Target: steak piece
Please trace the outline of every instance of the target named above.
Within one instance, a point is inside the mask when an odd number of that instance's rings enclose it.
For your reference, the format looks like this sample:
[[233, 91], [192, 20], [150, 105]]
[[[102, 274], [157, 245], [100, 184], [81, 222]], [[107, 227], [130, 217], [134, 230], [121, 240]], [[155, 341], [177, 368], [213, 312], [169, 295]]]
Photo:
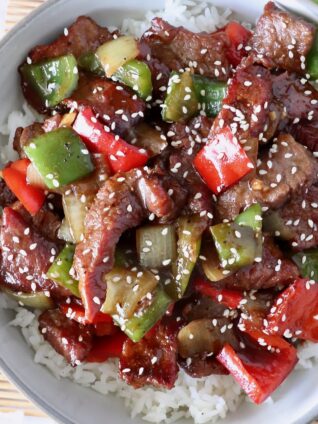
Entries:
[[283, 254], [271, 237], [265, 235], [263, 245], [262, 261], [243, 268], [231, 275], [220, 281], [219, 285], [223, 287], [245, 290], [256, 290], [282, 286], [286, 286], [299, 276], [297, 267], [291, 260], [284, 258]]
[[229, 374], [225, 367], [214, 357], [209, 356], [205, 353], [199, 355], [199, 354], [189, 358], [183, 358], [179, 356], [178, 361], [179, 366], [189, 375], [194, 378], [200, 378], [205, 377], [211, 375], [225, 375]]
[[0, 182], [0, 206], [3, 208], [12, 204], [17, 200], [15, 196], [12, 192], [8, 187], [3, 179], [1, 177]]
[[246, 60], [237, 70], [229, 85], [227, 95], [223, 101], [223, 106], [214, 123], [211, 131], [211, 135], [218, 133], [219, 129], [229, 125], [233, 134], [237, 135], [239, 140], [243, 145], [249, 138], [258, 138], [262, 139], [266, 128], [269, 124], [269, 106], [272, 100], [272, 79], [269, 71], [260, 66], [251, 64]]
[[291, 238], [288, 240], [293, 250], [300, 251], [318, 246], [318, 186], [312, 186], [308, 188], [304, 188], [300, 194], [294, 197], [280, 209], [278, 211], [279, 216], [281, 217], [284, 223], [288, 227]]
[[173, 387], [178, 375], [177, 355], [176, 331], [165, 319], [148, 332], [140, 342], [135, 343], [128, 339], [124, 344], [122, 355], [120, 359], [119, 368], [121, 378], [128, 384], [136, 388], [144, 387], [142, 386], [150, 384], [156, 387], [163, 387], [169, 389]]
[[69, 99], [66, 99], [60, 104], [68, 109], [76, 109], [81, 106], [90, 106], [99, 117], [112, 131], [119, 135], [123, 136], [133, 126], [138, 124], [144, 116], [145, 107], [145, 103], [128, 89], [120, 85], [108, 80], [91, 75], [86, 75], [81, 72], [78, 86]]
[[62, 35], [50, 44], [36, 46], [29, 54], [29, 56], [34, 63], [39, 62], [51, 58], [62, 56], [68, 54], [72, 54], [77, 58], [83, 54], [96, 50], [100, 45], [113, 38], [113, 34], [106, 28], [101, 27], [91, 18], [84, 16], [80, 16]]
[[49, 210], [46, 204], [34, 215], [32, 217], [29, 213], [19, 201], [16, 201], [12, 206], [13, 209], [20, 214], [27, 224], [31, 226], [37, 231], [44, 237], [58, 244], [62, 242], [57, 238], [57, 234], [62, 221], [60, 219], [56, 214]]
[[184, 27], [174, 27], [167, 22], [160, 18], [154, 18], [150, 29], [146, 31], [142, 37], [142, 42], [146, 43], [150, 46], [152, 56], [158, 59], [170, 69], [178, 71], [187, 68], [194, 68], [196, 73], [224, 81], [227, 81], [230, 74], [230, 64], [228, 60], [226, 52], [229, 42], [225, 32], [221, 31], [210, 33], [203, 32], [199, 33], [194, 33], [185, 29]]
[[56, 256], [59, 252], [59, 247], [55, 242], [47, 240], [32, 224], [24, 219], [21, 214], [11, 208], [8, 207], [3, 210], [1, 233], [0, 237], [1, 243], [1, 266], [0, 270], [1, 284], [13, 291], [17, 292], [21, 291], [26, 293], [30, 293], [38, 291], [48, 291], [55, 298], [66, 297], [71, 293], [47, 278], [45, 274]]
[[313, 155], [303, 146], [295, 141], [292, 136], [285, 134], [281, 134], [275, 141], [269, 150], [262, 154], [258, 164], [257, 176], [249, 181], [242, 181], [229, 189], [218, 197], [218, 205], [217, 209], [219, 222], [225, 219], [233, 220], [245, 207], [249, 206], [253, 203], [259, 202], [262, 206], [276, 209], [280, 207], [293, 196], [299, 194], [305, 189], [309, 187], [317, 180], [318, 166], [317, 162]]
[[114, 262], [114, 256], [116, 245], [122, 235], [126, 230], [138, 226], [146, 216], [139, 200], [126, 183], [124, 177], [118, 174], [107, 181], [98, 192], [92, 205], [85, 219], [85, 232], [83, 241], [77, 245], [74, 258], [74, 266], [80, 282], [79, 287], [84, 304], [88, 320], [91, 321], [100, 309], [101, 305], [105, 298], [106, 290], [106, 286], [103, 280], [103, 275], [112, 269]]
[[261, 158], [257, 172], [258, 172], [259, 181], [252, 185], [257, 199], [264, 205], [274, 208], [279, 208], [292, 196], [303, 191], [307, 187], [311, 186], [317, 180], [318, 164], [313, 155], [305, 148], [294, 140], [293, 137], [287, 134], [281, 134], [270, 148]]
[[308, 22], [296, 16], [282, 10], [275, 6], [274, 2], [269, 2], [265, 7], [263, 15], [258, 20], [253, 37], [250, 43], [255, 51], [255, 58], [266, 67], [270, 68], [280, 68], [285, 69], [291, 72], [305, 73], [305, 59], [313, 44], [315, 33], [315, 27]]
[[14, 150], [18, 153], [20, 158], [22, 158], [26, 157], [26, 156], [24, 152], [23, 147], [28, 144], [30, 140], [44, 133], [44, 131], [41, 123], [34, 123], [24, 128], [20, 127], [19, 126], [16, 130], [13, 142], [13, 146]]
[[74, 366], [79, 365], [88, 355], [92, 347], [92, 332], [90, 327], [82, 325], [66, 317], [59, 309], [44, 311], [39, 317], [39, 329], [45, 340], [47, 340], [56, 351], [65, 358], [67, 362]]

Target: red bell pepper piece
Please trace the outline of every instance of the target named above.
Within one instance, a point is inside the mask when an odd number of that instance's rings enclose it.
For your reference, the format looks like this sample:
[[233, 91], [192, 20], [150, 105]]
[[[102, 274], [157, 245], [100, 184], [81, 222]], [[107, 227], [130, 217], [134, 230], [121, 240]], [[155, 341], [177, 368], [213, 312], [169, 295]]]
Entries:
[[110, 315], [99, 312], [96, 314], [93, 321], [87, 321], [85, 314], [85, 310], [83, 306], [79, 304], [73, 302], [69, 304], [67, 303], [61, 303], [59, 306], [63, 314], [83, 325], [94, 324], [114, 323]]
[[297, 362], [297, 350], [282, 338], [277, 336], [269, 336], [260, 331], [255, 331], [244, 338], [245, 348], [240, 351], [236, 352], [230, 345], [226, 344], [218, 355], [217, 358], [232, 375], [255, 404], [261, 404], [285, 379], [293, 369]]
[[41, 208], [45, 200], [45, 193], [43, 189], [33, 186], [27, 183], [26, 174], [27, 168], [30, 163], [27, 159], [23, 159], [15, 162], [10, 165], [2, 170], [2, 176], [5, 181], [7, 185], [31, 215], [35, 215]]
[[243, 299], [243, 295], [239, 292], [234, 290], [222, 289], [217, 288], [208, 282], [202, 280], [198, 280], [194, 283], [195, 285], [195, 289], [205, 296], [209, 297], [213, 300], [223, 304], [228, 307], [232, 309], [238, 308], [240, 303]]
[[96, 118], [91, 108], [90, 107], [86, 107], [80, 110], [73, 125], [73, 129], [82, 137], [88, 148], [90, 151], [104, 154], [107, 158], [114, 173], [121, 172], [126, 172], [132, 169], [143, 166], [147, 163], [149, 156], [147, 152], [143, 149], [140, 149], [128, 143], [113, 133], [106, 131], [104, 127]]
[[318, 342], [318, 283], [314, 283], [304, 279], [299, 279], [279, 294], [274, 303], [270, 313], [267, 318], [268, 326], [266, 326], [266, 333], [282, 335], [286, 337], [290, 337], [294, 336], [304, 340], [309, 340], [314, 342]]
[[232, 21], [225, 28], [225, 32], [230, 42], [230, 46], [226, 53], [229, 61], [232, 65], [237, 66], [241, 61], [243, 57], [247, 56], [248, 52], [244, 49], [252, 35], [250, 31], [240, 24], [238, 22]]
[[91, 350], [86, 359], [87, 362], [96, 362], [100, 363], [104, 362], [108, 359], [117, 357], [118, 358], [121, 356], [124, 344], [127, 339], [127, 337], [124, 333], [120, 332], [112, 336], [101, 337], [95, 339], [92, 350]]
[[252, 170], [254, 166], [241, 145], [239, 143], [237, 139], [232, 133], [229, 127], [224, 127], [215, 135], [206, 146], [201, 149], [194, 159], [194, 165], [201, 176], [210, 189], [216, 194], [219, 194], [237, 182]]
[[25, 158], [26, 159], [21, 159], [14, 162], [10, 164], [10, 168], [14, 169], [26, 175], [27, 173], [27, 169], [31, 162], [30, 160]]

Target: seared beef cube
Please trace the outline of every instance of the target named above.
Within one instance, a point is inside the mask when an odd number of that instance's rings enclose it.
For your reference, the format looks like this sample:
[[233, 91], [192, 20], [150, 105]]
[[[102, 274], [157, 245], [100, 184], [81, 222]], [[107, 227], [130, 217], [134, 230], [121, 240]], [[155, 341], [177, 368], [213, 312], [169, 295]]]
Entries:
[[318, 186], [312, 186], [309, 188], [305, 188], [299, 195], [295, 196], [287, 203], [283, 207], [277, 211], [282, 220], [289, 230], [290, 236], [289, 242], [294, 251], [300, 251], [318, 246]]
[[74, 266], [80, 281], [80, 289], [87, 313], [91, 319], [98, 312], [105, 297], [105, 292], [106, 288], [102, 276], [113, 268], [114, 260], [114, 256], [116, 245], [124, 231], [139, 226], [145, 217], [144, 211], [138, 199], [125, 182], [124, 176], [117, 175], [109, 179], [98, 192], [85, 220], [85, 232], [83, 241], [77, 245], [74, 258]]
[[282, 118], [280, 125], [280, 129], [282, 129], [286, 123], [296, 123], [302, 120], [311, 124], [318, 121], [318, 92], [305, 78], [300, 79], [294, 74], [290, 74], [287, 72], [284, 73], [272, 76], [273, 84], [273, 94], [278, 101], [281, 102], [284, 108], [284, 113], [285, 119]]
[[261, 157], [258, 169], [258, 174], [259, 180], [252, 186], [255, 192], [257, 198], [263, 204], [273, 208], [278, 208], [284, 204], [292, 195], [302, 192], [305, 188], [310, 186], [317, 180], [318, 164], [313, 155], [304, 147], [293, 139], [293, 137], [287, 134], [281, 134], [271, 147], [266, 154]]
[[140, 342], [135, 343], [128, 339], [124, 345], [122, 354], [119, 366], [121, 378], [134, 387], [139, 388], [145, 385], [150, 384], [157, 387], [162, 387], [170, 389], [174, 386], [178, 374], [177, 355], [176, 333], [175, 329], [163, 321], [148, 332]]
[[315, 27], [310, 23], [275, 6], [274, 2], [269, 2], [265, 7], [263, 15], [258, 20], [252, 40], [252, 46], [256, 53], [256, 57], [265, 67], [272, 68], [280, 68], [301, 73], [305, 73], [305, 59], [313, 44], [315, 32]]
[[179, 366], [189, 375], [194, 378], [200, 378], [205, 377], [211, 375], [225, 375], [229, 373], [226, 369], [216, 358], [205, 353], [199, 354], [189, 358], [183, 358], [179, 356], [178, 361]]
[[297, 141], [307, 147], [310, 151], [314, 152], [318, 152], [318, 120], [312, 123], [307, 121], [302, 121], [298, 124], [292, 126], [290, 130], [291, 133]]
[[16, 201], [16, 197], [15, 196], [12, 192], [7, 186], [4, 180], [0, 178], [0, 206], [3, 208], [12, 204]]
[[[129, 90], [111, 81], [90, 75], [80, 74], [79, 84], [77, 88], [69, 99], [64, 100], [62, 104], [69, 109], [77, 108], [81, 106], [91, 106], [96, 114], [98, 114], [100, 119], [104, 121], [105, 125], [109, 127], [111, 131], [122, 136], [133, 126], [139, 123], [142, 119], [145, 109], [145, 103]], [[122, 113], [117, 112], [122, 111]]]
[[234, 134], [236, 134], [241, 142], [251, 138], [258, 138], [263, 139], [266, 126], [269, 126], [269, 107], [272, 100], [272, 79], [269, 71], [260, 66], [250, 65], [247, 61], [246, 64], [238, 68], [229, 85], [227, 95], [223, 101], [223, 106], [214, 123], [212, 129], [211, 134], [217, 133], [219, 129], [224, 127], [229, 126]]
[[84, 16], [80, 16], [62, 35], [50, 44], [36, 46], [30, 53], [29, 56], [34, 63], [42, 61], [46, 59], [62, 56], [68, 54], [72, 54], [77, 58], [83, 54], [94, 51], [102, 44], [112, 39], [113, 35], [109, 32], [107, 28], [100, 27], [95, 21], [88, 17]]
[[45, 340], [47, 340], [57, 352], [65, 358], [67, 362], [74, 366], [85, 360], [92, 347], [92, 331], [90, 327], [82, 325], [68, 318], [58, 309], [54, 310], [49, 310], [42, 313], [39, 318], [39, 329]]
[[3, 212], [1, 232], [0, 238], [1, 242], [1, 266], [0, 270], [1, 284], [13, 291], [17, 292], [21, 291], [26, 293], [30, 293], [38, 291], [48, 291], [54, 297], [63, 297], [67, 296], [71, 293], [46, 277], [46, 273], [52, 262], [59, 252], [59, 248], [57, 244], [52, 241], [47, 240], [42, 234], [33, 227], [32, 223], [26, 221], [18, 212], [11, 208], [7, 207]]
[[160, 18], [154, 18], [150, 29], [146, 31], [141, 40], [150, 45], [152, 56], [158, 59], [166, 65], [172, 70], [178, 71], [189, 67], [194, 69], [196, 73], [224, 81], [228, 79], [230, 72], [230, 65], [226, 54], [226, 50], [228, 46], [228, 40], [225, 32], [205, 33], [207, 32], [195, 33], [189, 31], [182, 27], [174, 27]]
[[30, 142], [30, 140], [44, 133], [44, 131], [42, 127], [42, 124], [38, 123], [34, 123], [24, 128], [21, 127], [17, 128], [15, 134], [13, 142], [13, 146], [14, 150], [18, 153], [20, 158], [26, 157], [23, 148], [25, 146]]
[[216, 210], [218, 223], [224, 220], [234, 220], [235, 217], [247, 207], [251, 205], [256, 202], [256, 198], [249, 181], [241, 181], [232, 187], [231, 187], [219, 196], [218, 195]]
[[279, 248], [270, 237], [265, 235], [263, 245], [262, 262], [255, 262], [253, 265], [242, 268], [238, 271], [222, 280], [218, 283], [223, 287], [245, 290], [255, 290], [271, 288], [277, 288], [281, 286], [286, 286], [299, 276], [297, 267], [291, 260], [284, 258], [283, 254]]
[[48, 209], [47, 205], [44, 205], [40, 211], [36, 214], [32, 216], [27, 211], [20, 202], [15, 202], [11, 207], [20, 214], [27, 224], [31, 226], [43, 236], [47, 239], [51, 240], [58, 244], [62, 242], [57, 238], [57, 235], [61, 222], [60, 218], [54, 213]]

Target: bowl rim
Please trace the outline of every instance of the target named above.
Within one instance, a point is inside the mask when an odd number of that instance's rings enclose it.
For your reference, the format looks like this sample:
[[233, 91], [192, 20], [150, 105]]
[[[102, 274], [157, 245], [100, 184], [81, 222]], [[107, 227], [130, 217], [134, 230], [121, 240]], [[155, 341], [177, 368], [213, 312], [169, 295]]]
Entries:
[[[61, 424], [78, 424], [66, 416], [50, 405], [49, 401], [39, 396], [36, 392], [32, 391], [14, 371], [7, 365], [0, 352], [0, 370], [23, 394], [52, 419]], [[4, 48], [8, 42], [16, 37], [19, 33], [23, 32], [24, 28], [35, 18], [40, 16], [58, 4], [66, 2], [68, 0], [46, 0], [45, 2], [32, 11], [12, 28], [9, 32], [4, 35], [0, 41], [0, 50]], [[292, 424], [303, 424], [313, 419], [318, 413], [318, 399], [316, 405], [314, 405], [301, 417], [296, 421]], [[214, 0], [210, 0], [212, 4]]]

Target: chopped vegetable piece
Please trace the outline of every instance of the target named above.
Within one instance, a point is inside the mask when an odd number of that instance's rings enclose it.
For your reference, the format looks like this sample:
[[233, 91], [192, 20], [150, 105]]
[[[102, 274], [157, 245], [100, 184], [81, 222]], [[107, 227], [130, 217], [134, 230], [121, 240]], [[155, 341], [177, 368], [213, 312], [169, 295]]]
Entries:
[[210, 227], [210, 228], [221, 263], [222, 267], [227, 269], [234, 270], [245, 266], [250, 265], [254, 262], [255, 258], [260, 257], [260, 246], [259, 239], [261, 242], [262, 236], [256, 234], [251, 227], [240, 226], [235, 223], [223, 223]]
[[142, 99], [146, 99], [151, 98], [152, 92], [152, 77], [151, 72], [147, 64], [141, 61], [133, 59], [122, 66], [115, 72], [114, 77], [121, 82], [134, 90]]
[[140, 263], [143, 267], [150, 268], [159, 268], [170, 265], [175, 261], [177, 254], [176, 233], [174, 225], [148, 225], [140, 227], [136, 231], [136, 238], [137, 250], [139, 257]]
[[72, 127], [73, 124], [76, 118], [77, 114], [76, 112], [71, 112], [63, 115], [61, 120], [59, 124], [59, 127]]
[[182, 217], [177, 220], [177, 233], [178, 237], [177, 248], [178, 255], [176, 265], [176, 273], [174, 282], [166, 287], [170, 295], [174, 298], [181, 298], [187, 289], [191, 274], [198, 258], [200, 251], [202, 234], [206, 227], [206, 222], [198, 216], [193, 216], [189, 217]]
[[241, 292], [233, 290], [224, 289], [220, 289], [215, 287], [208, 282], [200, 279], [195, 281], [195, 289], [205, 296], [209, 297], [213, 300], [223, 304], [231, 309], [235, 309], [239, 307], [240, 303], [244, 298]]
[[43, 292], [26, 293], [20, 292], [14, 292], [8, 289], [0, 289], [4, 292], [11, 298], [16, 301], [22, 306], [43, 310], [51, 309], [55, 307], [54, 301]]
[[225, 127], [216, 135], [213, 138], [196, 156], [194, 160], [194, 164], [197, 170], [207, 185], [215, 194], [219, 194], [237, 182], [252, 170], [254, 166], [235, 136], [232, 133], [229, 127]]
[[171, 298], [169, 297], [161, 287], [158, 287], [156, 291], [153, 294], [150, 302], [145, 306], [142, 305], [135, 313], [131, 318], [123, 322], [117, 315], [113, 317], [116, 322], [120, 325], [122, 329], [132, 341], [136, 342], [140, 341], [143, 337], [162, 317], [165, 314], [172, 302]]
[[113, 315], [118, 315], [120, 319], [124, 320], [132, 317], [132, 316], [136, 311], [138, 304], [145, 296], [150, 295], [157, 286], [158, 282], [154, 274], [147, 270], [137, 271], [132, 271], [125, 268], [114, 267], [104, 278], [107, 286], [106, 299], [101, 309], [102, 312]]
[[64, 194], [62, 199], [63, 201], [63, 208], [65, 216], [65, 219], [69, 227], [70, 233], [76, 244], [82, 241], [85, 228], [85, 224], [84, 223], [88, 208], [92, 200], [91, 196], [85, 196], [85, 201], [75, 194], [72, 193], [68, 194]]
[[268, 324], [266, 331], [271, 334], [283, 335], [288, 338], [295, 337], [305, 340], [309, 340], [314, 342], [318, 342], [318, 284], [311, 280], [299, 279], [278, 295], [274, 303], [270, 313], [267, 318]]
[[272, 210], [268, 212], [268, 213], [264, 215], [263, 224], [264, 231], [269, 233], [274, 236], [276, 236], [284, 240], [290, 240], [294, 238], [294, 234], [293, 229], [289, 226], [286, 225], [281, 217], [277, 211]]
[[165, 122], [173, 122], [184, 121], [196, 114], [198, 111], [198, 100], [195, 91], [191, 73], [187, 71], [183, 73], [172, 72], [169, 80], [167, 93], [162, 111], [162, 117]]
[[262, 228], [262, 209], [260, 204], [253, 204], [253, 205], [249, 207], [235, 218], [235, 223], [241, 226], [246, 226], [250, 227], [256, 232], [261, 232]]
[[63, 219], [58, 231], [58, 238], [68, 243], [75, 243], [75, 241], [71, 232], [71, 230], [68, 222], [65, 217], [64, 219]]
[[105, 72], [103, 67], [100, 62], [97, 56], [94, 52], [89, 52], [81, 55], [78, 59], [78, 66], [85, 71], [87, 71], [97, 75], [101, 77], [105, 76]]
[[78, 287], [78, 281], [75, 280], [70, 273], [73, 263], [73, 259], [75, 250], [75, 246], [70, 244], [65, 246], [48, 270], [47, 275], [48, 277], [60, 285], [70, 290], [73, 295], [80, 298], [80, 293]]
[[121, 332], [114, 335], [102, 337], [95, 339], [92, 349], [88, 355], [86, 359], [87, 362], [92, 362], [101, 363], [105, 361], [110, 358], [119, 358], [121, 355], [125, 341], [127, 340], [127, 336]]
[[73, 128], [84, 140], [89, 150], [106, 155], [114, 173], [121, 172], [126, 172], [132, 169], [143, 166], [147, 163], [149, 156], [147, 152], [143, 149], [139, 149], [111, 133], [106, 131], [103, 126], [96, 118], [90, 107], [86, 107], [79, 112]]
[[43, 179], [48, 188], [53, 189], [69, 184], [88, 175], [95, 169], [85, 145], [77, 134], [71, 128], [59, 128], [57, 130], [43, 134], [31, 140], [28, 145], [24, 147], [25, 152]]
[[145, 149], [151, 154], [151, 156], [159, 155], [162, 151], [166, 149], [168, 145], [166, 138], [162, 136], [161, 132], [146, 123], [142, 122], [142, 123], [135, 127], [136, 141], [136, 145]]
[[86, 325], [91, 324], [98, 325], [96, 324], [110, 323], [113, 321], [111, 316], [101, 312], [98, 312], [95, 316], [93, 322], [89, 321], [85, 318], [85, 310], [83, 306], [74, 302], [70, 303], [62, 303], [59, 305], [60, 309], [63, 313], [65, 315], [69, 318], [81, 324]]
[[298, 267], [301, 276], [318, 282], [318, 249], [311, 249], [295, 254], [292, 258]]
[[27, 183], [33, 186], [38, 187], [43, 189], [47, 189], [47, 187], [43, 179], [36, 169], [32, 163], [29, 163], [29, 166], [27, 167], [26, 176]]
[[28, 184], [27, 181], [26, 174], [27, 168], [30, 162], [26, 159], [22, 159], [15, 162], [8, 167], [2, 170], [2, 176], [10, 190], [11, 190], [20, 201], [30, 214], [35, 215], [42, 207], [45, 200], [45, 194], [44, 190], [38, 187]]
[[73, 91], [77, 88], [78, 80], [78, 72], [77, 63], [75, 57], [71, 54], [47, 60], [41, 63], [31, 64], [25, 64], [21, 66], [20, 70], [23, 82], [23, 84], [27, 84], [29, 90], [32, 90], [38, 97], [44, 108], [51, 108], [59, 104], [63, 100], [71, 95]]
[[[244, 340], [246, 347], [239, 352], [235, 352], [231, 346], [226, 344], [217, 356], [217, 358], [228, 370], [254, 403], [259, 404], [263, 402], [285, 379], [293, 369], [297, 362], [297, 350], [283, 339], [276, 336], [269, 336], [261, 332], [256, 333], [265, 345], [263, 348], [257, 340]], [[271, 351], [267, 350], [268, 346], [271, 346]]]
[[139, 49], [138, 42], [131, 36], [122, 36], [105, 43], [98, 48], [96, 52], [96, 55], [103, 67], [107, 77], [111, 77], [120, 67], [131, 60], [136, 58], [139, 54]]
[[244, 48], [247, 44], [252, 35], [251, 31], [250, 31], [240, 24], [238, 22], [232, 21], [225, 28], [225, 32], [230, 42], [230, 47], [227, 52], [227, 56], [232, 65], [236, 66], [240, 64], [243, 57], [247, 55], [247, 51]]
[[217, 115], [221, 109], [223, 100], [226, 95], [227, 91], [227, 83], [213, 80], [209, 78], [198, 75], [193, 75], [194, 89], [195, 91], [202, 110], [205, 111], [206, 115], [212, 117]]
[[316, 31], [316, 33], [313, 45], [306, 59], [306, 63], [307, 73], [310, 74], [310, 79], [314, 80], [318, 79], [318, 31]]
[[220, 281], [230, 275], [233, 271], [222, 268], [219, 257], [214, 244], [213, 243], [209, 244], [207, 242], [203, 244], [203, 257], [201, 261], [202, 268], [206, 277], [211, 281], [214, 282]]

